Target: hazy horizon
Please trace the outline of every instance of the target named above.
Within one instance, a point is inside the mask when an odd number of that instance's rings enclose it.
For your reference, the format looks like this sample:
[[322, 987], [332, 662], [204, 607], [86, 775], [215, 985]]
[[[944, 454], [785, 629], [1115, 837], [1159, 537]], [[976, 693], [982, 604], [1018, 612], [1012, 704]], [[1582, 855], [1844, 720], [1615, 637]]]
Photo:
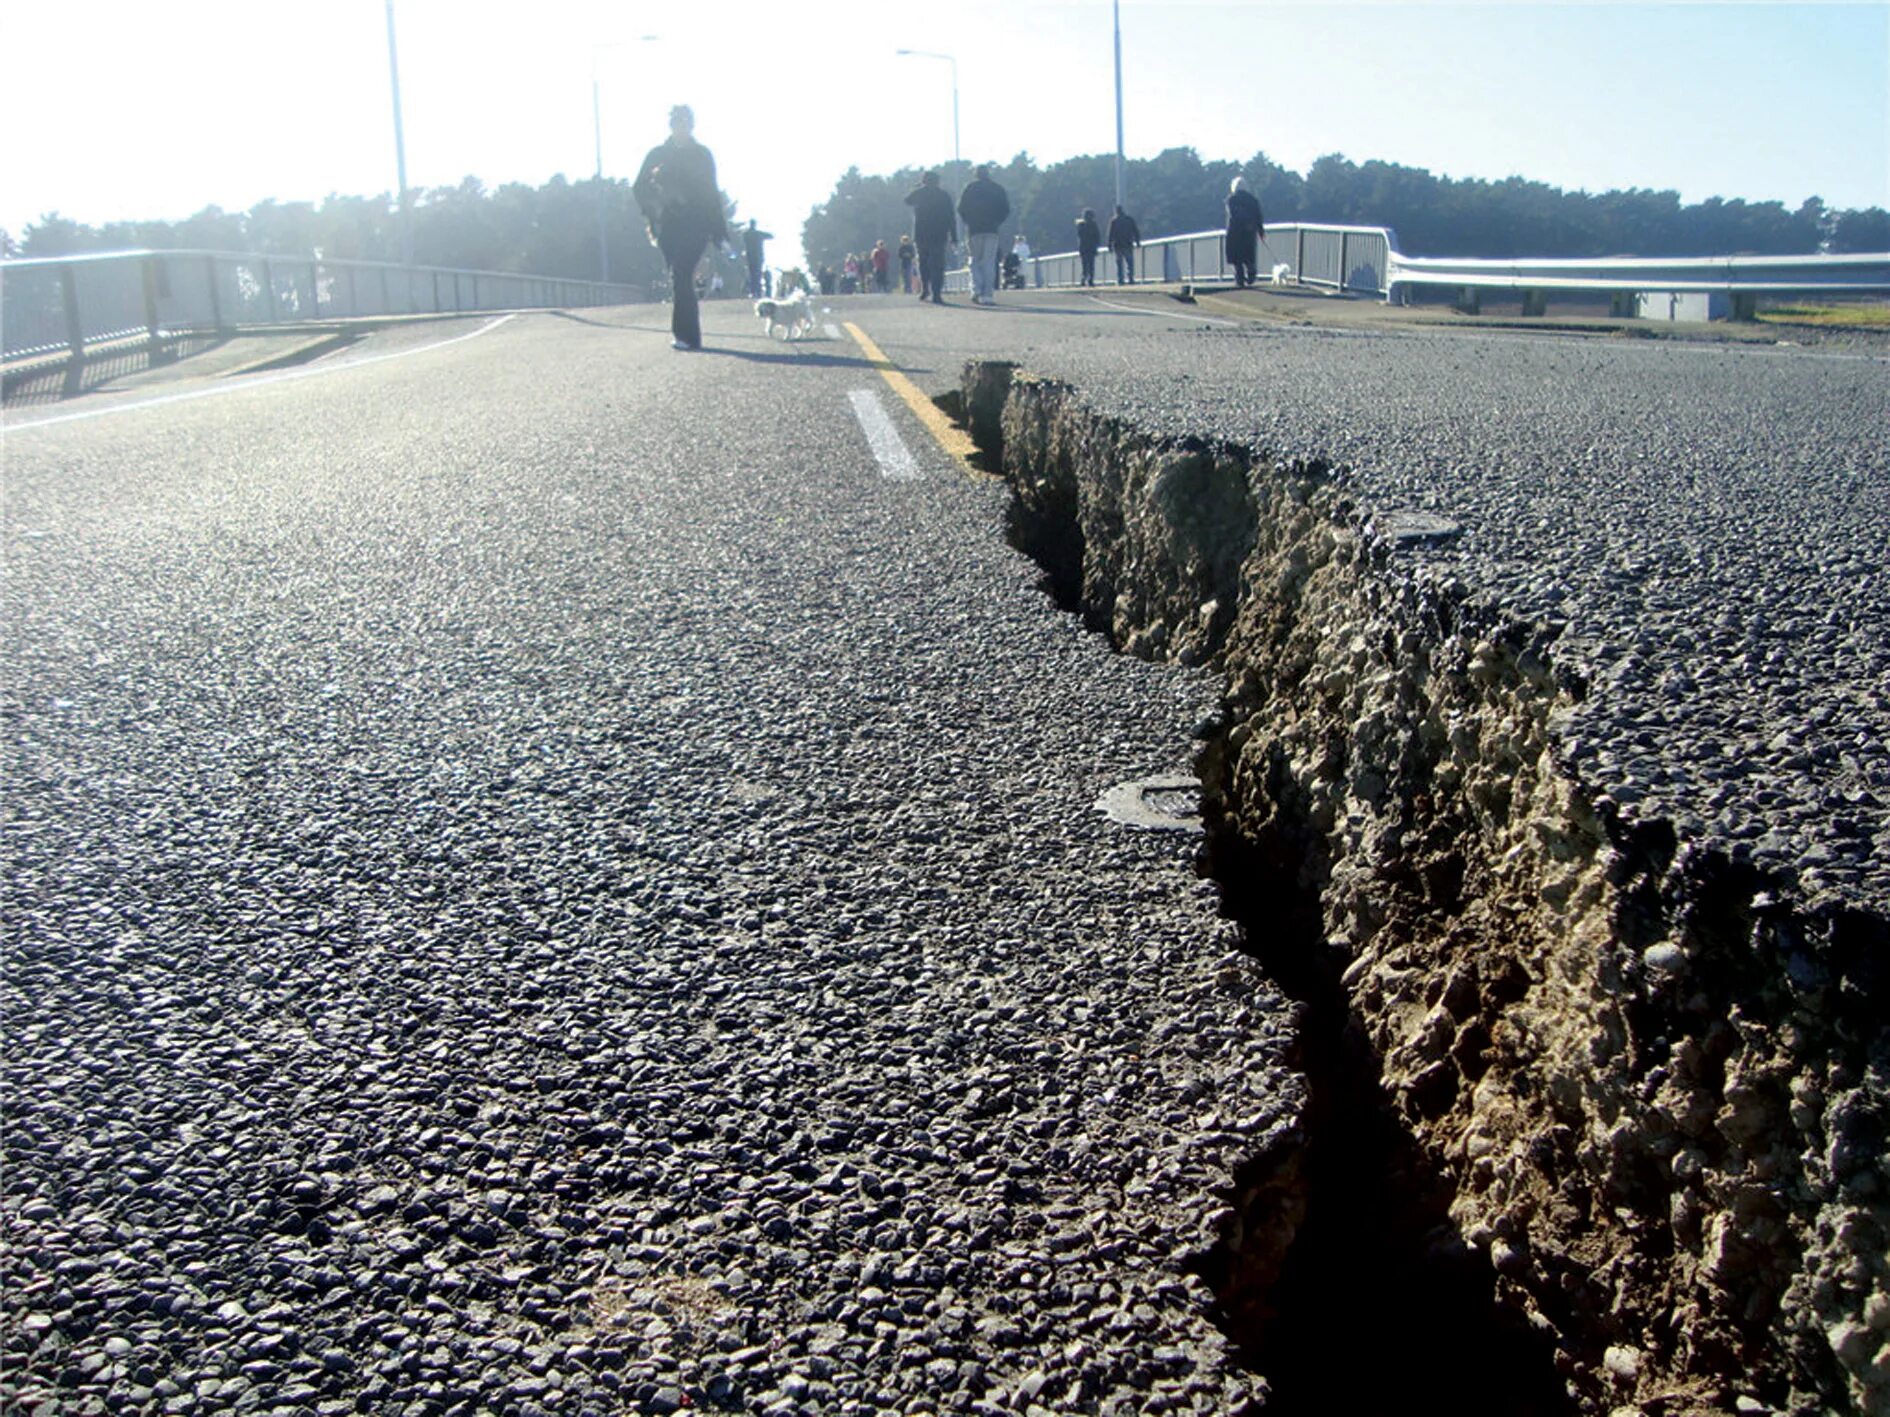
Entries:
[[[1206, 159], [1246, 160], [1259, 151], [1302, 175], [1321, 154], [1384, 161], [1456, 179], [1522, 178], [1570, 191], [1674, 190], [1687, 205], [1712, 197], [1797, 206], [1814, 194], [1836, 209], [1890, 205], [1890, 4], [1472, 6], [1128, 3], [1122, 7], [1125, 148], [1132, 159], [1187, 145]], [[510, 7], [396, 0], [408, 182], [414, 188], [588, 179], [597, 167], [591, 77], [595, 65], [605, 175], [626, 179], [663, 132], [668, 105], [689, 100], [740, 213], [798, 244], [801, 223], [850, 165], [878, 175], [952, 156], [950, 65], [894, 53], [901, 46], [956, 54], [963, 158], [999, 162], [1026, 151], [1039, 166], [1115, 149], [1111, 16], [1107, 0], [944, 4], [922, 17], [858, 18], [857, 8], [811, 0], [784, 26], [779, 11], [740, 2], [671, 18], [656, 6], [544, 0], [523, 25]], [[0, 73], [18, 113], [60, 111], [63, 121], [7, 147], [0, 224], [17, 237], [51, 211], [94, 228], [113, 221], [180, 220], [201, 210], [393, 194], [396, 185], [384, 0], [341, 0], [313, 22], [293, 7], [196, 0], [153, 6], [98, 0], [87, 6], [8, 11], [0, 20]]]

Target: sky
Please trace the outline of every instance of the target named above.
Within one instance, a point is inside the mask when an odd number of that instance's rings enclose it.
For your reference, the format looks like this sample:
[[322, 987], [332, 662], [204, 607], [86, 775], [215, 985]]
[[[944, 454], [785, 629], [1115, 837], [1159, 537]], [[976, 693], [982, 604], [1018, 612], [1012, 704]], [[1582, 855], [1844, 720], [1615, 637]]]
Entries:
[[[1205, 159], [1245, 160], [1258, 151], [1300, 173], [1325, 153], [1398, 162], [1452, 177], [1526, 177], [1569, 189], [1672, 188], [1689, 202], [1711, 197], [1890, 207], [1890, 0], [1842, 4], [1523, 4], [1129, 3], [1121, 10], [1124, 148], [1131, 159], [1187, 144]], [[411, 187], [586, 177], [596, 168], [626, 179], [663, 134], [669, 105], [689, 101], [737, 210], [783, 240], [770, 259], [792, 258], [805, 216], [850, 165], [875, 174], [951, 157], [954, 67], [963, 157], [998, 162], [1025, 150], [1040, 164], [1116, 147], [1110, 0], [928, 0], [906, 5], [864, 0], [708, 0], [681, 8], [635, 0], [394, 0], [407, 170]], [[184, 217], [202, 208], [390, 192], [397, 186], [385, 0], [0, 0], [0, 226], [16, 234], [50, 211], [84, 222]], [[897, 55], [901, 46], [951, 54], [956, 61]]]

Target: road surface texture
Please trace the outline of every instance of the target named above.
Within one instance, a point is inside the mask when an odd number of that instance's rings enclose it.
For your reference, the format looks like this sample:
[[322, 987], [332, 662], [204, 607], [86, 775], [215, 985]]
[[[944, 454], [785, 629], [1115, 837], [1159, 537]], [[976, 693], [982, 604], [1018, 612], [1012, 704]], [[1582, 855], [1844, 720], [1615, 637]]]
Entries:
[[[1496, 1274], [1499, 1301], [1554, 1341], [1556, 1367], [1588, 1410], [1890, 1410], [1890, 919], [1890, 349], [1878, 338], [1802, 347], [1426, 330], [1395, 321], [1307, 330], [1224, 320], [1240, 303], [1105, 290], [1103, 308], [1143, 307], [1139, 329], [1058, 318], [1086, 297], [1034, 295], [985, 312], [980, 341], [1005, 353], [962, 380], [969, 416], [1018, 492], [1013, 531], [1043, 562], [1060, 598], [1130, 653], [1216, 665], [1225, 678], [1224, 725], [1202, 757], [1214, 867], [1258, 951], [1329, 1025], [1334, 1076], [1314, 1086], [1388, 1102], [1397, 1173], [1420, 1176], [1460, 1243]], [[947, 370], [970, 348], [957, 325], [912, 310], [871, 322], [895, 362]], [[1260, 1185], [1236, 1209], [1264, 1216], [1278, 1197]], [[1267, 935], [1287, 913], [1304, 929], [1299, 946]]]
[[[1237, 1276], [1271, 1273], [1308, 1204], [1306, 1017], [1333, 1011], [1274, 946], [1269, 983], [1192, 869], [1199, 838], [1115, 824], [1093, 805], [1112, 785], [1186, 770], [1201, 744], [1221, 884], [1262, 957], [1267, 930], [1324, 943], [1407, 1148], [1449, 1215], [1429, 1240], [1483, 1270], [1551, 1347], [1573, 1399], [1589, 1411], [1868, 1410], [1885, 1367], [1883, 1064], [1880, 944], [1890, 868], [1886, 363], [1873, 353], [1240, 324], [1224, 310], [1105, 290], [938, 309], [896, 298], [832, 300], [824, 339], [771, 345], [737, 305], [708, 306], [710, 354], [672, 354], [659, 310], [524, 316], [363, 343], [284, 377], [108, 392], [15, 419], [7, 436], [8, 940], [6, 1398], [26, 1411], [847, 1411], [1234, 1412], [1268, 1390], [1220, 1333], [1204, 1271], [1241, 1324], [1269, 1309]], [[1003, 360], [1006, 489], [945, 458], [832, 321], [854, 319], [931, 394], [959, 389], [967, 360]], [[1346, 1266], [1353, 1317], [1307, 1342], [1346, 1355], [1293, 1410], [1335, 1410], [1369, 1378], [1375, 1274]], [[1058, 593], [1129, 655], [1054, 610], [1005, 531], [1076, 572]]]
[[[1050, 606], [1000, 532], [1004, 491], [941, 454], [844, 337], [785, 347], [728, 303], [709, 307], [711, 353], [672, 353], [660, 309], [442, 326], [429, 349], [411, 332], [271, 382], [193, 381], [95, 397], [13, 419], [6, 436], [5, 1363], [0, 1408], [28, 1412], [926, 1412], [986, 1410], [1234, 1411], [1250, 1391], [1183, 1260], [1204, 1250], [1233, 1163], [1297, 1117], [1298, 1081], [1279, 1064], [1290, 1020], [1193, 869], [1196, 836], [1117, 825], [1093, 806], [1116, 783], [1186, 768], [1217, 688], [1206, 674], [1126, 660]], [[876, 406], [913, 460], [887, 477], [854, 410]]]

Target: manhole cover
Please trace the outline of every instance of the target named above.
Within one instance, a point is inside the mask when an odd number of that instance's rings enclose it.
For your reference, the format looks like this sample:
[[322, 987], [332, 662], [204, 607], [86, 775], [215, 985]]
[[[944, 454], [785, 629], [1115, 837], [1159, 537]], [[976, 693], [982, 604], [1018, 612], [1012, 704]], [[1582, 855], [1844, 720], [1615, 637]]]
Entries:
[[1117, 823], [1143, 829], [1194, 832], [1202, 831], [1198, 780], [1191, 775], [1171, 774], [1126, 782], [1110, 788], [1097, 799], [1096, 807]]
[[1462, 525], [1451, 518], [1420, 509], [1400, 508], [1382, 512], [1373, 519], [1373, 529], [1378, 535], [1399, 547], [1441, 545], [1455, 540], [1462, 535]]

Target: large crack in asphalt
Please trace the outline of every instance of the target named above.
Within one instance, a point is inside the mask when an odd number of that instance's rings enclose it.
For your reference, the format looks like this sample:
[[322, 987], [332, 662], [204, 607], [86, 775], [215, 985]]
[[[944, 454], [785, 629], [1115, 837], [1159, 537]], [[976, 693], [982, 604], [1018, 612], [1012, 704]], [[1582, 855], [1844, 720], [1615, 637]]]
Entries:
[[1399, 1410], [1425, 1397], [1459, 1412], [1870, 1411], [1885, 1388], [1870, 1360], [1884, 1305], [1883, 1031], [1869, 1022], [1886, 990], [1882, 917], [1803, 901], [1786, 881], [1619, 809], [1606, 788], [1579, 776], [1559, 729], [1591, 693], [1579, 658], [1556, 655], [1556, 627], [1513, 616], [1422, 570], [1422, 547], [1453, 528], [1361, 507], [1343, 469], [1202, 437], [1157, 434], [1091, 408], [1077, 389], [1006, 364], [969, 365], [955, 411], [1010, 485], [1009, 536], [1042, 570], [1042, 589], [1122, 653], [1219, 669], [1224, 706], [1199, 755], [1206, 833], [1201, 863], [1250, 952], [1298, 1007], [1297, 1058], [1311, 1095], [1301, 1123], [1239, 1166], [1215, 1247], [1193, 1261], [1218, 1296], [1228, 1334], [1269, 1385], [1269, 1411]]
[[[1240, 928], [1242, 944], [1297, 1006], [1295, 1065], [1309, 1084], [1302, 1126], [1245, 1160], [1233, 1177], [1219, 1243], [1190, 1263], [1217, 1295], [1221, 1325], [1251, 1368], [1268, 1382], [1267, 1411], [1291, 1415], [1330, 1412], [1337, 1391], [1359, 1410], [1391, 1411], [1428, 1399], [1462, 1413], [1529, 1417], [1573, 1411], [1543, 1335], [1495, 1303], [1489, 1273], [1447, 1216], [1451, 1185], [1433, 1170], [1383, 1092], [1381, 1064], [1339, 981], [1342, 963], [1320, 948], [1318, 896], [1305, 888], [1305, 848], [1281, 835], [1265, 844], [1246, 837], [1227, 805], [1228, 731], [1224, 722], [1206, 732], [1198, 761], [1207, 829], [1197, 869], [1220, 889], [1223, 913]], [[1085, 611], [1081, 587], [1086, 546], [1073, 487], [1058, 485], [1031, 503], [1012, 497], [1005, 525], [1011, 544], [1041, 567], [1044, 593], [1124, 652], [1105, 618]], [[969, 427], [987, 469], [1004, 468], [1000, 409], [1015, 366], [985, 362], [968, 373], [968, 391], [940, 399], [941, 408]]]

